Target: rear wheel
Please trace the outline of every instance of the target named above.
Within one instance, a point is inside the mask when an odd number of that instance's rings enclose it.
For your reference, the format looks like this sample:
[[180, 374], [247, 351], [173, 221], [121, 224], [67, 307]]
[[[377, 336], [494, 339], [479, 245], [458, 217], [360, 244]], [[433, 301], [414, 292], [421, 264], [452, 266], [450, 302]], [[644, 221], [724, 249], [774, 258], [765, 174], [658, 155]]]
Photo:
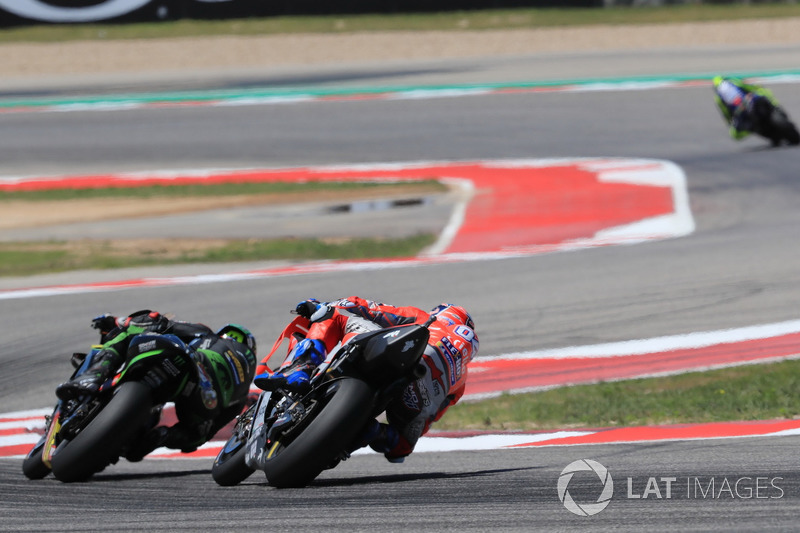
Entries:
[[769, 136], [773, 146], [778, 146], [784, 140], [791, 145], [796, 145], [800, 144], [800, 134], [794, 125], [785, 113], [780, 108], [775, 108], [770, 116], [768, 138]]
[[153, 404], [150, 387], [140, 382], [128, 382], [121, 385], [107, 405], [74, 439], [63, 441], [58, 447], [52, 458], [52, 470], [55, 477], [64, 482], [83, 481], [118, 459], [122, 446], [131, 440], [133, 436], [140, 432], [149, 420]]
[[351, 377], [330, 383], [329, 401], [316, 412], [316, 416], [299, 435], [285, 445], [279, 440], [272, 444], [265, 462], [264, 469], [269, 485], [281, 488], [306, 486], [325, 469], [336, 462], [368, 420], [374, 399], [374, 389], [362, 381]]
[[793, 124], [789, 123], [785, 135], [787, 142], [791, 145], [800, 145], [800, 133]]

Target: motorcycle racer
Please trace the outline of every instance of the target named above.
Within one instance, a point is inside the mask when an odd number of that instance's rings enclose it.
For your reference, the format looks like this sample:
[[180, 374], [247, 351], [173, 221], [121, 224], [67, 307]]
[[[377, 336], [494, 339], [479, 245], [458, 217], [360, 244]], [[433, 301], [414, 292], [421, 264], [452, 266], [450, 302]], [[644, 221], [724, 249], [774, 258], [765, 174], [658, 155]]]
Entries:
[[324, 304], [313, 299], [300, 302], [294, 311], [309, 320], [309, 329], [304, 339], [290, 346], [290, 353], [276, 372], [270, 373], [264, 359], [259, 366], [254, 382], [257, 387], [267, 390], [282, 388], [302, 392], [308, 391], [311, 372], [324, 361], [337, 345], [360, 333], [399, 325], [422, 324], [433, 314], [438, 319], [429, 326], [430, 337], [422, 359], [427, 371], [424, 376], [410, 383], [389, 405], [386, 410], [387, 424], [372, 420], [361, 437], [352, 447], [351, 451], [368, 445], [392, 462], [400, 462], [412, 452], [419, 438], [428, 431], [432, 423], [440, 419], [451, 405], [457, 403], [464, 393], [468, 364], [478, 352], [479, 342], [471, 316], [464, 308], [450, 304], [441, 304], [428, 312], [416, 307], [397, 307], [353, 296]]
[[769, 105], [778, 106], [779, 104], [770, 91], [756, 85], [746, 83], [741, 79], [717, 76], [712, 79], [715, 93], [715, 101], [726, 122], [729, 126], [729, 135], [736, 140], [741, 140], [755, 131], [756, 125], [755, 117], [760, 115], [759, 106]]
[[101, 345], [94, 354], [87, 370], [56, 388], [56, 396], [65, 401], [84, 395], [95, 395], [130, 356], [127, 350], [133, 338], [141, 334], [157, 334], [177, 337], [186, 346], [195, 362], [197, 373], [196, 386], [189, 385], [174, 405], [178, 422], [171, 427], [157, 426], [148, 431], [125, 457], [130, 461], [138, 461], [158, 447], [164, 446], [188, 453], [209, 440], [214, 434], [243, 410], [248, 399], [249, 387], [255, 373], [256, 359], [256, 342], [249, 330], [237, 324], [228, 324], [216, 332], [204, 324], [175, 321], [157, 312], [142, 310], [123, 317], [101, 315], [93, 320], [92, 327], [100, 331]]

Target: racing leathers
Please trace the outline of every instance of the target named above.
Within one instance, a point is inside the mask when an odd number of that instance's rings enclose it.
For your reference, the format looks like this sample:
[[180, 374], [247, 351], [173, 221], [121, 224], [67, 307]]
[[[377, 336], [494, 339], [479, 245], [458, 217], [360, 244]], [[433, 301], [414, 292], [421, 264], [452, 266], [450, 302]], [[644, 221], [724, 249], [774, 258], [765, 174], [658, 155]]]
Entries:
[[[422, 360], [427, 369], [425, 375], [409, 384], [388, 406], [386, 412], [387, 424], [372, 421], [352, 450], [368, 445], [393, 462], [400, 462], [412, 452], [419, 438], [428, 431], [432, 423], [441, 418], [449, 407], [459, 401], [464, 392], [468, 363], [478, 353], [479, 341], [468, 314], [461, 308], [466, 319], [459, 319], [442, 312], [429, 328], [430, 336]], [[274, 374], [267, 372], [266, 361], [262, 361], [255, 380], [256, 386], [269, 390], [282, 386], [294, 387], [301, 390], [306, 387], [310, 373], [339, 344], [360, 333], [393, 326], [425, 323], [432, 314], [416, 307], [398, 307], [351, 296], [324, 305], [314, 300], [299, 303], [297, 313], [308, 316], [310, 325], [304, 340], [297, 342], [287, 358]]]
[[243, 410], [248, 399], [249, 389], [256, 367], [255, 340], [247, 329], [231, 323], [216, 333], [204, 324], [174, 321], [156, 312], [144, 310], [119, 318], [107, 314], [93, 320], [93, 328], [100, 330], [102, 345], [89, 356], [93, 358], [87, 370], [56, 388], [56, 395], [65, 401], [83, 394], [97, 394], [108, 380], [133, 354], [128, 354], [128, 348], [133, 338], [139, 335], [157, 336], [181, 349], [186, 348], [195, 362], [196, 376], [175, 401], [175, 412], [178, 422], [170, 427], [158, 426], [147, 432], [125, 457], [136, 462], [158, 447], [163, 446], [190, 452], [209, 440], [214, 434]]

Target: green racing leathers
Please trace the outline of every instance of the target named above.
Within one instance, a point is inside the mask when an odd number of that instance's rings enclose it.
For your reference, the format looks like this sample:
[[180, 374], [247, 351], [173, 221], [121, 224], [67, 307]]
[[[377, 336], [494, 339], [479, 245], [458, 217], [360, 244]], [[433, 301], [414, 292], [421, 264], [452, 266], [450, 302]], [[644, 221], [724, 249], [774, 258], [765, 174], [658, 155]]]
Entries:
[[157, 334], [177, 337], [188, 348], [197, 370], [196, 378], [190, 381], [174, 403], [178, 422], [170, 427], [161, 426], [153, 428], [127, 457], [131, 460], [139, 460], [160, 445], [189, 452], [206, 442], [221, 428], [241, 412], [246, 404], [256, 365], [255, 340], [246, 328], [236, 325], [229, 325], [217, 332], [202, 324], [170, 320], [159, 313], [143, 310], [122, 318], [105, 315], [94, 320], [93, 326], [101, 331], [101, 345], [94, 355], [91, 363], [86, 371], [58, 387], [55, 393], [63, 400], [82, 394], [95, 393], [129, 358], [128, 347], [136, 336]]

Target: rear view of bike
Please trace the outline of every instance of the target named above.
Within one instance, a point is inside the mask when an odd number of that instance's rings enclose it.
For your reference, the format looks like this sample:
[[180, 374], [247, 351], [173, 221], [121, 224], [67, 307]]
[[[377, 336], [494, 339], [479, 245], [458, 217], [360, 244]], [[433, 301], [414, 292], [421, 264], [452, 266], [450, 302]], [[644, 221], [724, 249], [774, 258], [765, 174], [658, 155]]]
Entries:
[[[23, 463], [23, 473], [30, 479], [43, 478], [51, 472], [59, 481], [68, 482], [83, 481], [117, 461], [137, 445], [137, 441], [158, 422], [162, 405], [177, 398], [197, 377], [191, 352], [181, 340], [171, 335], [138, 335], [129, 347], [127, 361], [120, 372], [103, 384], [97, 394], [87, 394], [59, 402], [51, 416], [47, 418], [45, 434], [29, 453]], [[78, 363], [74, 378], [90, 365], [91, 355]]]
[[237, 484], [248, 477], [256, 469], [264, 471], [269, 485], [280, 488], [306, 486], [324, 470], [335, 466], [360, 446], [359, 440], [368, 422], [385, 410], [389, 401], [421, 373], [420, 360], [429, 339], [428, 322], [424, 325], [401, 326], [364, 333], [355, 337], [317, 370], [312, 378], [310, 392], [301, 394], [280, 389], [263, 393], [256, 404], [240, 418], [233, 435], [217, 457], [211, 473], [219, 485]]

